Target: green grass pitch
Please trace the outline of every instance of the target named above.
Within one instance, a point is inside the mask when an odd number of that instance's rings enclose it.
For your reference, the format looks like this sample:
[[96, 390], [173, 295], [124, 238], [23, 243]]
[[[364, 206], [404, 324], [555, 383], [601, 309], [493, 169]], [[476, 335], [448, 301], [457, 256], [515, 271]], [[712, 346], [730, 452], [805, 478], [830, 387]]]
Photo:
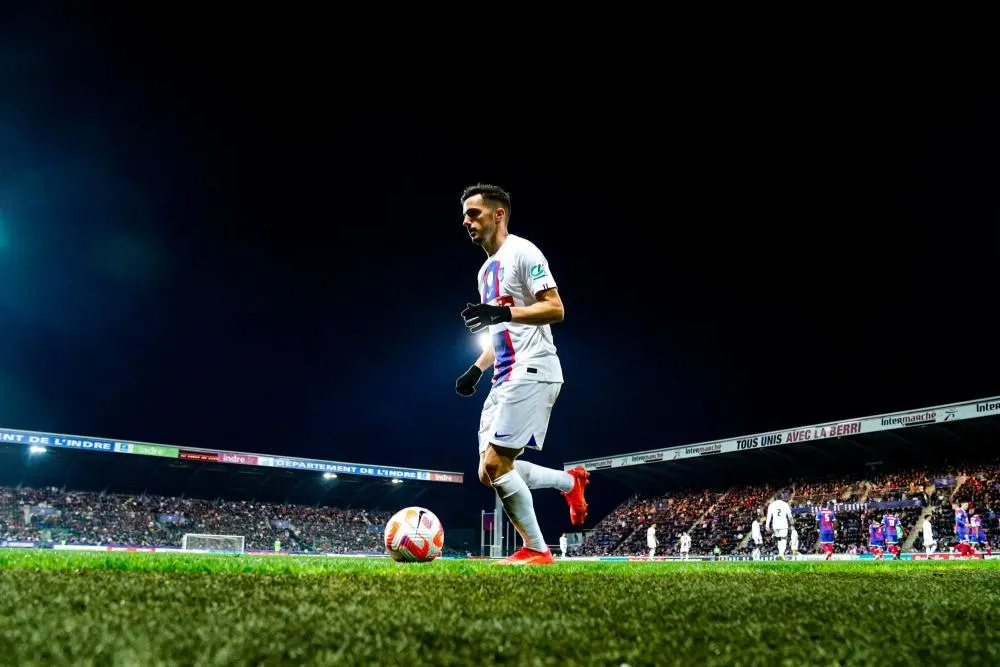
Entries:
[[354, 559], [0, 550], [0, 655], [6, 665], [256, 665], [261, 664], [514, 665], [888, 665], [1000, 664], [1000, 562], [754, 562], [724, 563], [561, 562], [544, 568], [512, 569], [481, 561], [441, 560], [426, 564], [397, 564], [385, 559]]

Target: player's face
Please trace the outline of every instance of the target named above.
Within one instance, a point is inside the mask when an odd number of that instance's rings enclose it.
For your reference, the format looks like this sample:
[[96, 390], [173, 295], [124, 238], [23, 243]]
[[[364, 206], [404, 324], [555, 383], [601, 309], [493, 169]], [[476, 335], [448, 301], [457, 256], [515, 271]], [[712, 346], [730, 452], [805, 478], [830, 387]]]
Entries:
[[496, 233], [496, 224], [495, 211], [490, 208], [481, 195], [475, 195], [465, 200], [463, 207], [463, 223], [473, 242], [481, 246], [489, 239], [493, 238]]

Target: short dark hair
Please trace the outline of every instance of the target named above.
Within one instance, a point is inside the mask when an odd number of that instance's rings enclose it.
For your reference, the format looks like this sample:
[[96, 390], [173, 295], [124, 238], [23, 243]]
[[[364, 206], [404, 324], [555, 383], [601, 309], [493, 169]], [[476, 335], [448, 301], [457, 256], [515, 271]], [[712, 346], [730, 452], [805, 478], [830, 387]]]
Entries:
[[470, 197], [477, 195], [481, 195], [483, 199], [493, 206], [502, 206], [507, 212], [506, 218], [509, 222], [511, 215], [511, 194], [500, 187], [495, 185], [482, 183], [479, 183], [466, 187], [463, 191], [461, 198], [463, 203]]

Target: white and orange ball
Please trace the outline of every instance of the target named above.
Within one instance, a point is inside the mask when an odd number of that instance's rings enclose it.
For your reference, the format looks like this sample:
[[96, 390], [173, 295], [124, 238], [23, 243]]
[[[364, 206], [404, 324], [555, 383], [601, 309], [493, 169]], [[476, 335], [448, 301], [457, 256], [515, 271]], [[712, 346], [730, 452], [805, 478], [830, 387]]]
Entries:
[[413, 506], [398, 511], [388, 522], [385, 529], [385, 546], [390, 557], [395, 561], [414, 562], [428, 562], [439, 556], [443, 550], [444, 536], [443, 526], [435, 514], [425, 508]]

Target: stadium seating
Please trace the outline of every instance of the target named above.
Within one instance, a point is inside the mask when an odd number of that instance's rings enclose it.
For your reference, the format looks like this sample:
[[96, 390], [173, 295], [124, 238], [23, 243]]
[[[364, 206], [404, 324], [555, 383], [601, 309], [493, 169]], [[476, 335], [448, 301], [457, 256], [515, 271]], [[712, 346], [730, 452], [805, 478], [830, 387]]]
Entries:
[[974, 509], [979, 511], [991, 545], [1000, 546], [999, 514], [1000, 504], [1000, 462], [994, 461], [982, 464], [889, 470], [865, 470], [824, 479], [793, 479], [782, 485], [763, 484], [721, 489], [683, 489], [648, 497], [633, 496], [600, 521], [579, 550], [580, 555], [640, 556], [647, 554], [645, 530], [651, 523], [656, 523], [660, 557], [678, 555], [678, 535], [687, 530], [692, 538], [691, 553], [708, 554], [717, 546], [727, 555], [746, 555], [752, 550], [747, 544], [751, 523], [757, 511], [765, 512], [769, 501], [781, 496], [798, 512], [796, 521], [802, 554], [820, 550], [814, 511], [832, 501], [837, 503], [838, 532], [836, 548], [838, 552], [864, 553], [867, 549], [869, 524], [872, 518], [880, 518], [886, 510], [867, 507], [871, 503], [894, 501], [912, 502], [914, 506], [892, 510], [901, 519], [904, 529], [904, 543], [922, 549], [922, 541], [914, 539], [920, 517], [926, 508], [930, 508], [935, 536], [945, 549], [954, 542], [952, 503], [969, 503], [970, 517]]
[[146, 495], [133, 496], [67, 491], [54, 488], [37, 489], [0, 487], [0, 539], [10, 541], [47, 541], [71, 544], [148, 546], [179, 546], [185, 533], [243, 535], [246, 550], [273, 550], [276, 539], [288, 551], [328, 553], [381, 552], [382, 533], [390, 513], [245, 501], [219, 501]]

